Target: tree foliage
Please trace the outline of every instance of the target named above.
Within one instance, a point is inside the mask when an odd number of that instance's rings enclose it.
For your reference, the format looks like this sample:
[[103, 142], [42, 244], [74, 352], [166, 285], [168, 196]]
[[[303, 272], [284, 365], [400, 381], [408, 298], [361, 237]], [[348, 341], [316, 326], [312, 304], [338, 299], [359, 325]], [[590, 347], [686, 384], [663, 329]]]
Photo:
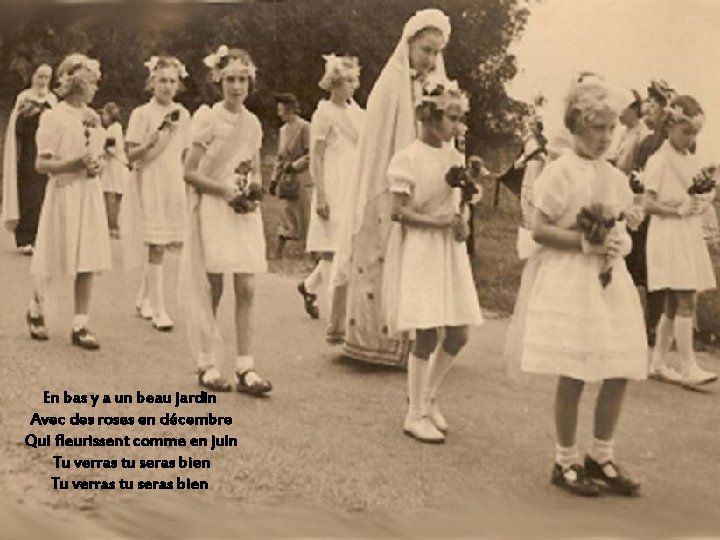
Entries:
[[[317, 84], [324, 66], [320, 55], [332, 52], [359, 56], [362, 66], [362, 85], [356, 98], [362, 104], [399, 38], [404, 22], [417, 10], [430, 6], [417, 0], [288, 0], [284, 1], [250, 1], [231, 4], [127, 4], [28, 6], [8, 6], [0, 47], [0, 81], [6, 98], [26, 85], [34, 66], [43, 61], [56, 66], [66, 53], [78, 50], [101, 60], [103, 76], [96, 103], [114, 100], [128, 110], [146, 99], [143, 89], [147, 73], [142, 63], [153, 54], [170, 53], [184, 61], [191, 75], [179, 99], [192, 110], [202, 103], [217, 100], [217, 89], [208, 81], [202, 58], [222, 43], [248, 49], [258, 66], [258, 88], [247, 104], [268, 124], [275, 122], [272, 92], [289, 90], [299, 97], [306, 115], [311, 113], [322, 93]], [[471, 147], [505, 140], [516, 132], [518, 119], [526, 110], [526, 104], [515, 102], [505, 94], [504, 84], [516, 74], [515, 58], [506, 51], [522, 31], [530, 11], [523, 0], [446, 0], [434, 2], [450, 16], [454, 31], [445, 54], [447, 70], [472, 95], [469, 142]]]

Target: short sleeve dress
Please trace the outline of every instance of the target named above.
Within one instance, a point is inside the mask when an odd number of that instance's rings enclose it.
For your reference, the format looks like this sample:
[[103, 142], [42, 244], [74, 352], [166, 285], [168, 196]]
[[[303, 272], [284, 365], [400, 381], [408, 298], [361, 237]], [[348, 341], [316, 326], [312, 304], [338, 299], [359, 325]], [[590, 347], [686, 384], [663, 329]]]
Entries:
[[[386, 317], [391, 333], [450, 326], [480, 325], [483, 321], [465, 243], [456, 241], [450, 229], [441, 229], [409, 227], [393, 223], [385, 259], [383, 278], [383, 303]], [[414, 211], [430, 216], [458, 213], [460, 199], [459, 190], [451, 188], [444, 178], [452, 166], [464, 164], [464, 157], [448, 143], [437, 149], [417, 139], [392, 158], [388, 168], [389, 188], [392, 193], [402, 193], [410, 196], [410, 206]]]
[[320, 141], [324, 142], [325, 148], [322, 165], [323, 177], [327, 203], [330, 209], [330, 217], [326, 220], [317, 215], [317, 199], [315, 191], [312, 198], [310, 220], [307, 238], [307, 252], [327, 252], [334, 253], [338, 248], [341, 227], [348, 210], [350, 188], [358, 153], [358, 145], [364, 119], [364, 111], [354, 102], [343, 108], [326, 99], [319, 103], [311, 121], [311, 161], [317, 159], [314, 153], [314, 147]]
[[[605, 263], [603, 257], [542, 246], [525, 268], [522, 287], [516, 303], [514, 318], [507, 336], [506, 350], [518, 355], [522, 371], [532, 373], [560, 375], [584, 381], [598, 381], [611, 378], [644, 379], [647, 374], [647, 353], [643, 313], [637, 293], [622, 258], [613, 262], [611, 283], [604, 289], [598, 277]], [[617, 212], [624, 210], [632, 204], [632, 193], [623, 174], [603, 160], [587, 160], [569, 151], [547, 166], [535, 182], [534, 206], [558, 226], [573, 230], [580, 209], [593, 203], [602, 203]]]
[[[108, 227], [101, 182], [99, 176], [90, 177], [84, 171], [50, 175], [40, 216], [35, 252], [31, 264], [31, 273], [42, 278], [61, 276], [73, 276], [78, 273], [103, 271], [111, 268], [111, 252]], [[41, 116], [36, 136], [38, 155], [46, 155], [58, 159], [71, 159], [82, 155], [89, 150], [95, 156], [103, 156], [104, 130], [98, 127], [86, 128], [82, 122], [90, 112], [87, 107], [75, 108], [62, 102]]]
[[[200, 235], [207, 273], [258, 273], [267, 271], [266, 249], [261, 211], [259, 207], [253, 212], [237, 214], [222, 197], [210, 194], [201, 194], [199, 205]], [[228, 184], [234, 182], [233, 171], [241, 162], [256, 159], [262, 144], [262, 127], [257, 117], [245, 108], [238, 114], [229, 112], [222, 103], [216, 103], [213, 107], [203, 106], [195, 113], [192, 123], [192, 143], [203, 146], [206, 150], [199, 164], [199, 171], [219, 183]], [[254, 171], [254, 181], [260, 181], [259, 173]]]
[[104, 192], [120, 194], [124, 193], [128, 178], [128, 171], [126, 165], [127, 159], [124, 148], [125, 147], [122, 127], [119, 122], [115, 122], [106, 129], [106, 143], [105, 162], [101, 176], [102, 183]]
[[[716, 280], [708, 249], [703, 236], [702, 215], [694, 215], [681, 218], [652, 215], [649, 223], [647, 237], [647, 256], [648, 290], [652, 291], [667, 289], [683, 291], [702, 291], [716, 288]], [[656, 154], [649, 158], [644, 174], [644, 183], [647, 191], [656, 193], [659, 202], [667, 204], [679, 204], [689, 197], [687, 191], [700, 167], [694, 156], [679, 154], [666, 139]]]
[[170, 141], [160, 154], [151, 162], [138, 165], [137, 176], [143, 212], [144, 232], [145, 243], [155, 245], [164, 245], [181, 243], [183, 238], [183, 230], [186, 202], [183, 163], [183, 153], [190, 145], [190, 119], [188, 111], [181, 104], [171, 103], [166, 106], [160, 104], [153, 98], [149, 102], [133, 110], [130, 117], [126, 138], [127, 143], [142, 144], [155, 132], [159, 129], [167, 115], [175, 110], [180, 110], [180, 118]]

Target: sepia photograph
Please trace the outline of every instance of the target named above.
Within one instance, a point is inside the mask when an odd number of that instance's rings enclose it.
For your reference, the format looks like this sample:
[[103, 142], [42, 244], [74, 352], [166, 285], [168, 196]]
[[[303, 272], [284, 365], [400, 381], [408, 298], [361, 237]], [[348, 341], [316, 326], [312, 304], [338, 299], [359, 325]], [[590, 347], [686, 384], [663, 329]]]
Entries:
[[720, 293], [717, 288], [720, 253], [717, 186], [720, 170], [720, 0], [281, 0], [101, 2], [0, 0], [0, 539], [431, 538], [720, 538]]

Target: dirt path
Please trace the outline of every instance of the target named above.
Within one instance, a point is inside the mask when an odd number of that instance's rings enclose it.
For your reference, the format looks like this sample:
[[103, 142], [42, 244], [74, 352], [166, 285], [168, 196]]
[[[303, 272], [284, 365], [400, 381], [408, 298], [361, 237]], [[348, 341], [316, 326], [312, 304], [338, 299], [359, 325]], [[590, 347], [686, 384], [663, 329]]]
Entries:
[[[341, 358], [323, 344], [324, 324], [305, 317], [291, 278], [269, 274], [258, 278], [255, 347], [259, 370], [277, 387], [269, 400], [254, 400], [238, 394], [221, 395], [216, 405], [168, 406], [127, 405], [97, 406], [42, 405], [43, 389], [56, 393], [161, 394], [198, 392], [181, 325], [173, 334], [159, 334], [132, 313], [136, 275], [115, 270], [97, 281], [90, 326], [103, 342], [100, 353], [85, 353], [69, 345], [69, 287], [61, 295], [58, 312], [50, 321], [51, 340], [45, 344], [29, 340], [22, 316], [30, 290], [29, 260], [14, 253], [8, 234], [0, 240], [0, 467], [0, 522], [9, 524], [0, 536], [17, 537], [50, 529], [60, 537], [110, 537], [115, 534], [139, 537], [321, 535], [395, 536], [403, 531], [438, 536], [516, 531], [527, 523], [534, 534], [610, 534], [719, 533], [717, 512], [720, 482], [717, 386], [702, 394], [650, 382], [632, 385], [617, 437], [619, 460], [643, 481], [644, 497], [630, 501], [613, 498], [591, 501], [571, 499], [548, 484], [553, 455], [552, 379], [535, 378], [520, 382], [508, 380], [500, 354], [507, 321], [491, 320], [472, 334], [470, 343], [442, 391], [441, 399], [452, 429], [444, 446], [417, 445], [400, 433], [405, 399], [404, 372], [368, 367]], [[166, 448], [26, 448], [22, 441], [27, 433], [54, 434], [60, 429], [27, 425], [34, 411], [44, 415], [160, 415], [166, 411], [190, 416], [212, 414], [233, 417], [233, 425], [214, 428], [66, 427], [61, 430], [71, 436], [170, 436], [227, 435], [238, 438], [238, 447], [215, 450]], [[208, 480], [209, 491], [162, 494], [158, 492], [53, 490], [50, 477], [60, 474], [64, 479], [173, 479], [177, 476]], [[74, 458], [176, 459], [181, 456], [212, 460], [209, 470], [56, 470], [52, 455]], [[583, 403], [580, 436], [581, 450], [589, 440], [592, 402], [598, 388], [590, 387]], [[231, 302], [228, 294], [220, 307], [224, 334], [230, 337]], [[171, 256], [168, 290], [174, 290], [178, 256]], [[177, 314], [174, 294], [169, 295], [170, 314]], [[720, 370], [717, 359], [704, 357], [707, 365]]]

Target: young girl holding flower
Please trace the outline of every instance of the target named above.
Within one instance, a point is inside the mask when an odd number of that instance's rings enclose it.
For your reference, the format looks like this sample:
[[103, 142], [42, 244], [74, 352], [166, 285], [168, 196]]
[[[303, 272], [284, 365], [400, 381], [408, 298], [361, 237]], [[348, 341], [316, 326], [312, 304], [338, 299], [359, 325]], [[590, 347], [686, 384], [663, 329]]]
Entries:
[[220, 86], [223, 100], [210, 107], [204, 105], [194, 114], [192, 122], [192, 147], [185, 164], [185, 180], [194, 189], [190, 198], [189, 225], [182, 257], [179, 284], [179, 298], [185, 308], [186, 324], [191, 347], [197, 359], [200, 385], [214, 391], [230, 391], [231, 385], [220, 373], [219, 366], [224, 352], [216, 315], [224, 284], [224, 274], [232, 273], [235, 296], [236, 390], [254, 396], [261, 396], [271, 391], [272, 385], [257, 374], [250, 350], [252, 309], [254, 296], [254, 274], [266, 271], [267, 267], [262, 219], [258, 202], [261, 197], [260, 152], [262, 141], [262, 128], [258, 118], [245, 108], [244, 101], [255, 85], [255, 66], [247, 51], [222, 46], [204, 60], [211, 72], [212, 80]]
[[651, 216], [647, 236], [648, 291], [665, 291], [665, 308], [657, 327], [656, 344], [650, 369], [652, 374], [662, 373], [674, 336], [681, 359], [680, 382], [687, 385], [706, 384], [717, 380], [717, 374], [702, 369], [697, 363], [693, 349], [693, 327], [697, 292], [716, 288], [716, 281], [707, 246], [703, 238], [702, 215], [713, 202], [714, 189], [699, 194], [693, 187], [693, 179], [701, 170], [696, 158], [690, 151], [704, 122], [704, 114], [700, 105], [692, 96], [678, 96], [670, 103], [667, 139], [656, 153], [648, 160], [644, 175], [645, 189], [648, 195], [647, 211]]
[[449, 426], [440, 411], [436, 399], [437, 390], [468, 338], [468, 327], [483, 322], [465, 243], [469, 233], [467, 222], [461, 214], [459, 190], [452, 187], [448, 180], [448, 172], [454, 168], [465, 168], [464, 157], [450, 144], [468, 107], [467, 97], [457, 88], [457, 84], [441, 78], [430, 77], [424, 82], [422, 94], [416, 109], [422, 128], [421, 138], [394, 155], [388, 167], [389, 189], [393, 196], [392, 209], [393, 224], [387, 249], [383, 277], [383, 305], [390, 333], [415, 332], [415, 342], [407, 365], [409, 407], [404, 423], [404, 433], [422, 442], [441, 443]]
[[[639, 299], [622, 257], [630, 251], [631, 241], [620, 215], [633, 205], [633, 196], [625, 176], [602, 158], [611, 142], [619, 107], [607, 86], [599, 77], [574, 83], [566, 99], [564, 123], [573, 137], [573, 151], [564, 153], [544, 169], [534, 184], [535, 217], [532, 229], [533, 239], [540, 247], [526, 265], [511, 330], [508, 334], [506, 350], [518, 354], [523, 372], [559, 375], [555, 401], [556, 451], [551, 482], [575, 495], [594, 496], [601, 492], [595, 482], [604, 483], [611, 491], [628, 496], [637, 493], [639, 485], [624, 474], [614, 462], [613, 437], [620, 413], [628, 379], [645, 379], [647, 372], [647, 353], [642, 311]], [[581, 466], [576, 443], [578, 406], [585, 382], [602, 382], [596, 405], [592, 446]], [[609, 221], [598, 229], [606, 232], [598, 237], [579, 230], [579, 224], [590, 214], [597, 214], [599, 210], [619, 223]]]
[[188, 77], [185, 67], [177, 58], [166, 56], [154, 56], [145, 64], [149, 71], [146, 87], [153, 95], [149, 102], [133, 110], [130, 117], [126, 138], [128, 159], [136, 166], [136, 180], [141, 200], [144, 242], [148, 249], [148, 256], [136, 305], [143, 318], [151, 318], [155, 328], [161, 331], [172, 330], [173, 322], [166, 313], [164, 295], [164, 254], [166, 247], [182, 243], [186, 201], [183, 177], [183, 156], [190, 143], [189, 111], [173, 100], [181, 87], [181, 79]]
[[91, 350], [99, 348], [97, 340], [88, 329], [88, 316], [94, 273], [111, 269], [111, 251], [100, 175], [102, 167], [104, 136], [99, 117], [88, 105], [94, 97], [100, 77], [100, 63], [81, 54], [71, 54], [64, 59], [58, 70], [58, 95], [64, 99], [61, 103], [41, 116], [36, 138], [38, 153], [36, 165], [39, 173], [50, 175], [39, 220], [36, 249], [31, 264], [31, 272], [35, 280], [35, 289], [27, 314], [27, 321], [32, 339], [44, 340], [48, 338], [44, 317], [44, 307], [51, 281], [64, 276], [74, 276], [74, 313], [71, 338], [72, 345]]
[[128, 172], [124, 146], [124, 139], [119, 106], [112, 101], [104, 105], [101, 111], [102, 126], [106, 129], [105, 152], [104, 156], [105, 161], [101, 178], [105, 198], [109, 229], [112, 237], [119, 237], [119, 223], [118, 219], [121, 201], [127, 181]]

